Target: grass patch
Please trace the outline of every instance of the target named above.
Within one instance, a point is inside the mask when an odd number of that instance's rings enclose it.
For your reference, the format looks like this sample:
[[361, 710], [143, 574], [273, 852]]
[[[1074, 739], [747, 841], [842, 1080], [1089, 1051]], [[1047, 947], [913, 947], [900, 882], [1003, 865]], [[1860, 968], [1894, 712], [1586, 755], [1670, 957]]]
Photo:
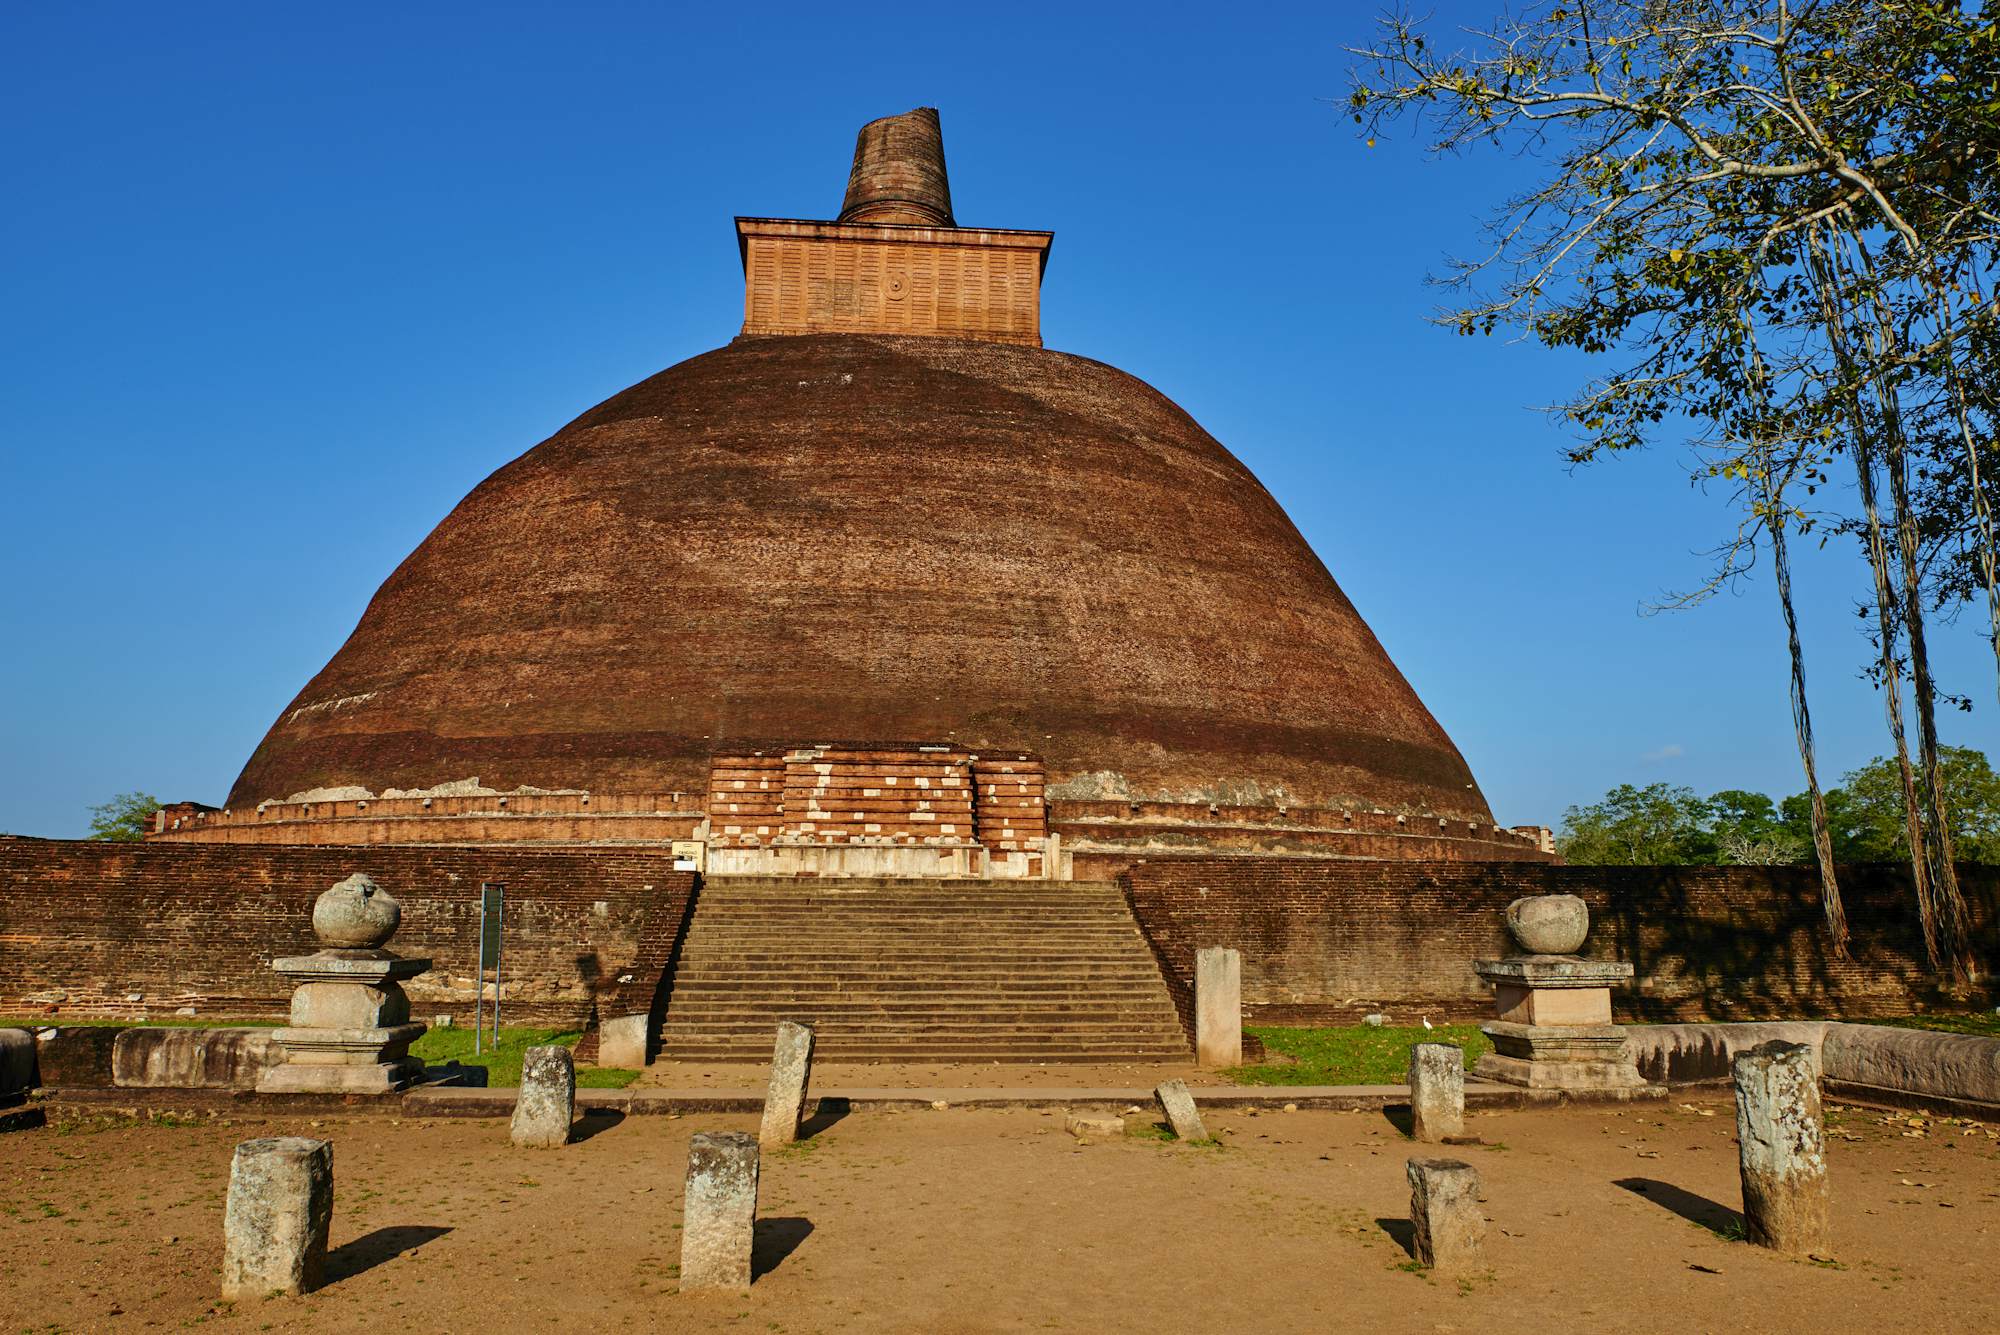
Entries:
[[[573, 1048], [581, 1035], [580, 1031], [529, 1027], [502, 1027], [497, 1048], [488, 1038], [479, 1054], [474, 1053], [474, 1032], [455, 1027], [430, 1029], [411, 1047], [411, 1052], [431, 1065], [455, 1061], [461, 1065], [486, 1067], [491, 1087], [518, 1087], [525, 1053], [529, 1047], [554, 1044]], [[639, 1071], [612, 1068], [579, 1068], [576, 1073], [579, 1088], [623, 1088], [638, 1078]]]
[[1899, 1017], [1868, 1019], [1859, 1022], [1879, 1025], [1964, 1034], [1992, 1038], [2000, 1038], [2000, 1013], [1986, 1010], [1968, 1012], [1930, 1012]]
[[1489, 1041], [1476, 1025], [1442, 1025], [1428, 1031], [1420, 1027], [1356, 1026], [1320, 1028], [1251, 1027], [1246, 1030], [1260, 1040], [1269, 1052], [1290, 1057], [1296, 1064], [1275, 1064], [1239, 1067], [1226, 1073], [1237, 1083], [1257, 1085], [1344, 1085], [1399, 1084], [1406, 1082], [1410, 1048], [1423, 1041], [1455, 1043], [1463, 1047], [1468, 1068], [1491, 1047]]

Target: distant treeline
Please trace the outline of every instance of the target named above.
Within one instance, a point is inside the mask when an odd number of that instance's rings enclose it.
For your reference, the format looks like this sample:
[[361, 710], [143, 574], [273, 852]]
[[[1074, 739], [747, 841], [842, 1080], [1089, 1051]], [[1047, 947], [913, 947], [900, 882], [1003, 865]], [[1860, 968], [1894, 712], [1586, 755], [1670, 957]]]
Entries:
[[[1719, 864], [1802, 864], [1814, 861], [1809, 797], [1804, 792], [1775, 801], [1763, 793], [1726, 789], [1704, 798], [1688, 787], [1657, 783], [1643, 787], [1621, 784], [1596, 803], [1568, 808], [1556, 842], [1571, 863], [1602, 865]], [[1891, 757], [1881, 757], [1846, 775], [1841, 785], [1825, 791], [1828, 822], [1837, 862], [1904, 861], [1910, 859], [1905, 805], [1898, 766]], [[1983, 751], [1945, 745], [1939, 756], [1956, 856], [1961, 861], [2000, 862], [2000, 782]]]

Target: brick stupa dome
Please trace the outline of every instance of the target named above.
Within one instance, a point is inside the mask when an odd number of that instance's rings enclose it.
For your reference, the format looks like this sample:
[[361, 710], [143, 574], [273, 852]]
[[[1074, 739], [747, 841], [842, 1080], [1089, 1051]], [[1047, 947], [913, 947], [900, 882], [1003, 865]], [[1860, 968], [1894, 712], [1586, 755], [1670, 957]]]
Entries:
[[245, 766], [227, 801], [237, 811], [302, 795], [366, 797], [477, 780], [482, 791], [671, 792], [698, 808], [716, 757], [828, 744], [870, 754], [916, 744], [1039, 760], [1050, 800], [1291, 813], [1309, 807], [1456, 825], [1457, 837], [1504, 841], [1463, 759], [1276, 501], [1236, 458], [1163, 394], [1109, 366], [1039, 346], [1038, 291], [1049, 235], [954, 226], [942, 168], [884, 173], [870, 190], [869, 139], [937, 152], [935, 113], [908, 135], [864, 129], [848, 201], [874, 221], [738, 220], [748, 279], [744, 336], [663, 371], [597, 406], [478, 485], [383, 584], [345, 645], [284, 711]]

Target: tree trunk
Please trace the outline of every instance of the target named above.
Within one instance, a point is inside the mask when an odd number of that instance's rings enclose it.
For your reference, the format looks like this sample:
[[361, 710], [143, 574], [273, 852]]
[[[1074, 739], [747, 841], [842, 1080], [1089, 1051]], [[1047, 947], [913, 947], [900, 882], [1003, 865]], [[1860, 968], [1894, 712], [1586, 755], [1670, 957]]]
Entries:
[[1911, 762], [1902, 710], [1901, 675], [1895, 652], [1898, 599], [1877, 499], [1875, 454], [1863, 397], [1863, 387], [1841, 319], [1834, 273], [1817, 229], [1813, 229], [1808, 249], [1827, 339], [1843, 377], [1838, 396], [1850, 423], [1858, 490], [1866, 521], [1865, 548], [1872, 574], [1886, 718], [1894, 744], [1903, 801], [1910, 863], [1928, 959], [1933, 971], [1943, 975], [1948, 965], [1941, 953], [1936, 929], [1937, 907], [1928, 866], [1920, 800]]
[[1833, 852], [1822, 789], [1817, 778], [1813, 734], [1806, 693], [1803, 658], [1791, 588], [1791, 576], [1785, 537], [1785, 515], [1770, 480], [1769, 461], [1766, 457], [1765, 491], [1776, 583], [1787, 629], [1791, 671], [1790, 698], [1796, 738], [1809, 791], [1813, 839], [1820, 872], [1822, 899], [1832, 950], [1837, 959], [1847, 957], [1848, 929], [1834, 867]]

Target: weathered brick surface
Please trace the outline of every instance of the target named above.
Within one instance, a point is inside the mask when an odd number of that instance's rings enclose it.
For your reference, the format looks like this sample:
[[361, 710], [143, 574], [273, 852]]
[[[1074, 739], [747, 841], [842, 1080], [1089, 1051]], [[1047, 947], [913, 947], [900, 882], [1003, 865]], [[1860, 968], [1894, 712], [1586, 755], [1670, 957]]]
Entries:
[[[1833, 959], [1825, 944], [1815, 874], [1808, 868], [1571, 868], [1530, 862], [1386, 862], [1195, 858], [1138, 862], [1121, 879], [1184, 1016], [1195, 948], [1219, 944], [1242, 950], [1245, 1010], [1264, 1022], [1347, 1020], [1374, 1010], [1470, 1020], [1490, 1013], [1491, 991], [1472, 971], [1472, 961], [1509, 953], [1502, 917], [1508, 901], [1530, 894], [1575, 893], [1589, 902], [1594, 923], [1585, 954], [1631, 961], [1638, 972], [1634, 990], [1614, 995], [1621, 1019], [1676, 1019], [1895, 1014], [1934, 999], [1906, 873], [1888, 865], [1843, 868], [1842, 886], [1853, 935], [1851, 958]], [[1962, 875], [1982, 958], [1993, 959], [2000, 868], [1967, 866]]]
[[476, 775], [489, 787], [704, 793], [712, 756], [848, 740], [945, 739], [976, 753], [1036, 752], [1058, 792], [1204, 793], [1224, 802], [1283, 791], [1299, 804], [1377, 806], [1487, 825], [1492, 819], [1462, 759], [1273, 498], [1243, 465], [1162, 394], [1106, 365], [1040, 349], [967, 339], [829, 334], [745, 339], [677, 365], [598, 406], [479, 485], [381, 587], [347, 643], [276, 721], [228, 798], [233, 810], [321, 786], [425, 788]]
[[0, 837], [0, 1010], [35, 1013], [49, 994], [63, 994], [59, 1014], [170, 1012], [194, 1004], [202, 1015], [273, 1016], [285, 1014], [291, 991], [269, 967], [273, 957], [317, 949], [309, 924], [312, 901], [350, 872], [367, 872], [401, 901], [403, 925], [390, 946], [404, 955], [432, 957], [434, 970], [406, 986], [419, 1019], [447, 1012], [469, 1020], [473, 1003], [481, 881], [506, 883], [504, 1020], [570, 1025], [586, 1022], [597, 1004], [647, 1006], [659, 985], [688, 909], [695, 877], [674, 871], [666, 850], [531, 851], [448, 847], [312, 847], [102, 843]]

